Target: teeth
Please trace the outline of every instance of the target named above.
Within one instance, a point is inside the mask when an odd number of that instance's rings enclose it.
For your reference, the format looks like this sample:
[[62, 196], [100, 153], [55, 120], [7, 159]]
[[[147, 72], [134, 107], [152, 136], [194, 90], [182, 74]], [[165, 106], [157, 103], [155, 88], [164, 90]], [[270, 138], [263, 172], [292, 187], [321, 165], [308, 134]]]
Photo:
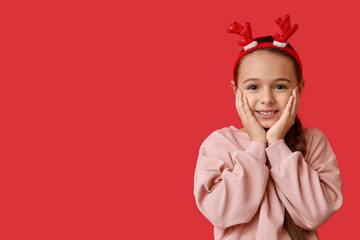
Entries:
[[265, 115], [270, 115], [276, 112], [274, 111], [272, 112], [259, 112], [260, 114]]

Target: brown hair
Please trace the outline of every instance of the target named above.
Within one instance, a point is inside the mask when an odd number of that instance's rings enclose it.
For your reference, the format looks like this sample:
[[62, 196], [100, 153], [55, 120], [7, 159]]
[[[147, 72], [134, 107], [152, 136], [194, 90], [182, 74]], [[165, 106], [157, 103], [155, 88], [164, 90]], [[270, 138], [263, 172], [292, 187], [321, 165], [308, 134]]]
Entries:
[[[300, 119], [296, 115], [295, 122], [289, 130], [285, 136], [284, 140], [289, 148], [293, 151], [300, 151], [305, 157], [306, 151], [306, 143], [303, 128]], [[305, 230], [296, 225], [288, 212], [285, 207], [285, 217], [283, 225], [293, 240], [303, 240], [304, 238], [303, 232]], [[265, 50], [273, 53], [282, 55], [290, 58], [293, 63], [295, 72], [297, 79], [298, 83], [300, 83], [302, 79], [302, 73], [298, 62], [288, 53], [280, 49], [267, 47], [256, 49], [250, 53], [260, 50]], [[260, 37], [254, 40], [260, 43], [263, 42], [273, 42], [272, 36], [266, 36], [264, 37]], [[243, 58], [237, 63], [235, 71], [235, 85], [237, 89], [238, 70]], [[295, 50], [288, 42], [287, 45], [288, 47], [295, 51]]]

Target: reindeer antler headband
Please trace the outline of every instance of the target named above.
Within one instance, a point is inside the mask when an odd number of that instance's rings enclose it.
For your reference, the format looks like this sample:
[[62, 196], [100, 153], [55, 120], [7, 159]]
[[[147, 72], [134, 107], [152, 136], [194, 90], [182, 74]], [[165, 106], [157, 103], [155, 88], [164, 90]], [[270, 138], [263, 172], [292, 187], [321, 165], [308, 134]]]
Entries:
[[244, 55], [254, 50], [261, 48], [268, 47], [280, 49], [287, 52], [295, 58], [299, 65], [302, 72], [302, 64], [300, 59], [297, 53], [293, 50], [287, 46], [287, 40], [295, 33], [298, 28], [297, 23], [291, 26], [290, 21], [290, 15], [286, 15], [282, 18], [278, 18], [274, 21], [281, 27], [282, 34], [277, 33], [272, 36], [274, 40], [273, 42], [265, 42], [259, 43], [253, 39], [252, 34], [251, 26], [249, 22], [245, 23], [244, 28], [240, 23], [236, 22], [231, 23], [231, 27], [227, 31], [231, 33], [239, 34], [244, 39], [238, 41], [238, 44], [244, 46], [243, 50], [240, 53], [235, 62], [233, 70], [234, 81], [235, 79], [235, 72], [237, 64]]

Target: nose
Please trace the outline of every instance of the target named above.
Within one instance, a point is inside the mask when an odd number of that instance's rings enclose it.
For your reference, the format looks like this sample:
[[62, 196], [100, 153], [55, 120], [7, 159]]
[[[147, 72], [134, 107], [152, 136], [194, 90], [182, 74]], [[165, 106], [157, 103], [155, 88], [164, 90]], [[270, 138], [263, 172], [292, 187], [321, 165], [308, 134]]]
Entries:
[[273, 95], [273, 93], [271, 89], [263, 89], [261, 97], [261, 103], [264, 104], [271, 104], [275, 103], [275, 99]]

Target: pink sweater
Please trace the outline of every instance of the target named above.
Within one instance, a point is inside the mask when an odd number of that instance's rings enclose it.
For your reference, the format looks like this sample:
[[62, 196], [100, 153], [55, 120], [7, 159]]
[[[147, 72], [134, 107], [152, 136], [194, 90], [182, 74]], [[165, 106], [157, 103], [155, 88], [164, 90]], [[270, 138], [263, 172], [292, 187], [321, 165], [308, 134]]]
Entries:
[[[232, 125], [213, 132], [205, 139], [200, 148], [194, 176], [194, 194], [197, 206], [202, 213], [214, 226], [214, 234], [215, 240], [236, 240], [291, 239], [283, 225], [285, 207], [297, 225], [304, 229], [306, 239], [318, 239], [317, 228], [330, 218], [342, 206], [343, 200], [341, 189], [342, 184], [337, 161], [326, 137], [322, 131], [316, 128], [304, 129], [305, 133], [307, 152], [305, 157], [298, 151], [292, 152], [283, 140], [279, 140], [268, 147], [263, 143], [257, 142], [251, 142], [247, 133], [239, 131]], [[267, 158], [271, 165], [270, 169], [266, 164]]]

